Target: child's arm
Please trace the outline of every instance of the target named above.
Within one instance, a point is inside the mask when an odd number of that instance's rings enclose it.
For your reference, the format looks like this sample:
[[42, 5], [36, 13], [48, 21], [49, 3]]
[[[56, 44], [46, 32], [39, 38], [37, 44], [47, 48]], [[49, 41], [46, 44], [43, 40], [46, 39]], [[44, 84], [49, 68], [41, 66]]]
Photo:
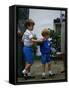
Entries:
[[34, 38], [33, 35], [30, 35], [29, 37], [32, 43], [42, 43], [43, 41], [43, 39], [36, 40], [38, 39], [36, 38]]
[[42, 40], [37, 40], [32, 38], [31, 41], [34, 43], [42, 43], [44, 41]]
[[24, 40], [24, 36], [23, 34], [21, 41], [23, 44]]

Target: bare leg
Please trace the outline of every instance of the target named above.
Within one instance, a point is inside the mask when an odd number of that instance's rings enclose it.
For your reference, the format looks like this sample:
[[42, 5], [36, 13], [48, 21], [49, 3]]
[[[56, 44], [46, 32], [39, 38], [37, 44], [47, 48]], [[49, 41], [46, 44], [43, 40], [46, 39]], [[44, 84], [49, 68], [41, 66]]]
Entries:
[[30, 67], [33, 65], [31, 64], [26, 64], [25, 69], [25, 70], [29, 71], [27, 70], [30, 70]]
[[45, 66], [47, 65], [43, 64], [42, 65], [42, 79], [45, 79]]
[[45, 64], [42, 64], [42, 72], [45, 72]]
[[30, 73], [31, 67], [29, 67], [28, 70], [28, 76], [31, 76], [31, 71]]
[[31, 68], [31, 67], [29, 67], [28, 70], [29, 73]]
[[51, 69], [51, 63], [49, 63], [48, 66], [48, 71], [52, 70]]
[[24, 71], [23, 69], [23, 74], [27, 74], [28, 72], [28, 68], [29, 70], [32, 65], [33, 64], [26, 64], [25, 67]]
[[48, 65], [48, 71], [50, 76], [54, 75], [56, 75], [52, 73], [51, 68], [52, 67], [50, 62]]

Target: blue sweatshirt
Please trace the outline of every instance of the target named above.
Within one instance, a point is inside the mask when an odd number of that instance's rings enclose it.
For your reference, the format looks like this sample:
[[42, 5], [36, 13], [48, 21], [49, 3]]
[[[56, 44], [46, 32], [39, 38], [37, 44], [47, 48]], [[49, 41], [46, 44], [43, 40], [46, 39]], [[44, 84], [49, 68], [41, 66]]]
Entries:
[[45, 40], [45, 42], [44, 40], [40, 46], [40, 50], [42, 54], [50, 54], [51, 48], [51, 44], [49, 40]]

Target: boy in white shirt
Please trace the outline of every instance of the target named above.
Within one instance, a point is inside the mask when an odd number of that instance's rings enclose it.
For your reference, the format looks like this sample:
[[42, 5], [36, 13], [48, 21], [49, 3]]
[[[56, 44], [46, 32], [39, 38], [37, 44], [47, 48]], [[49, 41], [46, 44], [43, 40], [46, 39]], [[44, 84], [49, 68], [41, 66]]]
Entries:
[[22, 71], [25, 79], [29, 78], [28, 77], [28, 71], [29, 71], [31, 67], [34, 62], [33, 54], [32, 50], [32, 46], [31, 48], [32, 44], [39, 42], [42, 42], [42, 40], [38, 41], [40, 40], [37, 40], [33, 39], [33, 33], [32, 32], [35, 24], [33, 20], [31, 19], [29, 19], [25, 22], [26, 30], [22, 38], [22, 40], [24, 43], [23, 51], [26, 62], [26, 64], [24, 70]]

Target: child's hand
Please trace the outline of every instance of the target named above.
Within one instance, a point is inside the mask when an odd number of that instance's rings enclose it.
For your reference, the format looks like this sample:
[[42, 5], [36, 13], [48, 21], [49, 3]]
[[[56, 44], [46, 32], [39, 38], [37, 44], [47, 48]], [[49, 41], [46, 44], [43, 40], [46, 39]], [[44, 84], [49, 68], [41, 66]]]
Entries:
[[33, 46], [34, 45], [38, 44], [36, 42], [32, 42]]

